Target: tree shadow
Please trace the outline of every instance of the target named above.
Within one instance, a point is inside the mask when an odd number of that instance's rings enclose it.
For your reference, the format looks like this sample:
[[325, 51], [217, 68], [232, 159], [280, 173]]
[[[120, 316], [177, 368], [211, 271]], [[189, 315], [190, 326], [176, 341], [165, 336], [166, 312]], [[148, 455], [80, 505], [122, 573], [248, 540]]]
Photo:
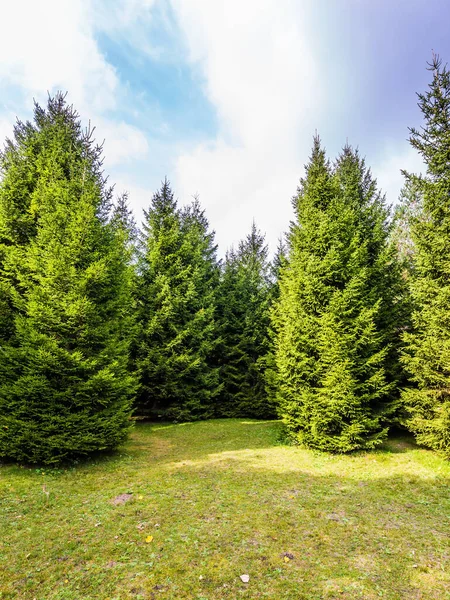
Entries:
[[380, 451], [395, 453], [401, 453], [408, 452], [414, 449], [418, 449], [421, 447], [416, 443], [414, 435], [404, 429], [398, 428], [391, 428], [388, 438], [380, 447]]

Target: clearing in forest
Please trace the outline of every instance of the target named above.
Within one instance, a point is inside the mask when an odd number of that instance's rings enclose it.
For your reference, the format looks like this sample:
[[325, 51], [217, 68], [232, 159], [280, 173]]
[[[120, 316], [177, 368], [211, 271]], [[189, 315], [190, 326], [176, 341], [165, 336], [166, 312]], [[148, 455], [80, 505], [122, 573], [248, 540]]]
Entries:
[[430, 450], [420, 449], [407, 439], [394, 438], [378, 451], [337, 457], [279, 444], [281, 423], [243, 420], [218, 420], [187, 425], [139, 424], [119, 453], [65, 470], [31, 469], [5, 465], [0, 468], [0, 599], [169, 599], [177, 600], [254, 599], [435, 599], [450, 598], [450, 465]]

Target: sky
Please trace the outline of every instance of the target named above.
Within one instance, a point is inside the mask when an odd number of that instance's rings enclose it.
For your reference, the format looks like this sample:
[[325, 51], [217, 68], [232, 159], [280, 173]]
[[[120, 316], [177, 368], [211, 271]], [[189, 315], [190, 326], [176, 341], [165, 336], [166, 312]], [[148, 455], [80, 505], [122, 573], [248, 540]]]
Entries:
[[34, 99], [44, 105], [48, 94], [63, 90], [84, 121], [95, 126], [97, 139], [104, 142], [105, 170], [118, 193], [127, 191], [138, 222], [162, 181], [167, 175], [181, 206], [197, 194], [216, 233], [220, 254], [248, 233], [253, 219], [264, 233], [272, 252], [292, 217], [291, 200], [307, 163], [315, 131], [319, 134], [332, 161], [347, 142], [360, 149], [390, 204], [395, 203], [403, 182], [400, 169], [421, 172], [421, 159], [408, 143], [408, 127], [421, 125], [416, 93], [425, 90], [431, 78], [426, 68], [434, 50], [450, 63], [450, 2], [444, 0], [186, 0], [0, 0], [0, 141], [10, 136], [16, 118], [24, 120], [31, 118]]

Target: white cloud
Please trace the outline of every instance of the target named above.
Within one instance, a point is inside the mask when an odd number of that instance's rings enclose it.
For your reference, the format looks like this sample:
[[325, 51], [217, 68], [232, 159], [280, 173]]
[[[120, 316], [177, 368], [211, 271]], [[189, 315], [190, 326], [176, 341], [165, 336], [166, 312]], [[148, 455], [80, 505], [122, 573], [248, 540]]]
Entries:
[[28, 94], [28, 101], [34, 96], [45, 97], [46, 92], [58, 89], [69, 90], [71, 99], [83, 113], [88, 109], [95, 112], [114, 107], [114, 95], [118, 82], [114, 68], [109, 64], [99, 51], [93, 35], [93, 26], [90, 2], [86, 0], [75, 1], [67, 0], [46, 0], [42, 3], [31, 0], [15, 0], [2, 7], [2, 18], [0, 24], [0, 73], [3, 85], [7, 82], [20, 86]]
[[378, 182], [379, 186], [386, 195], [388, 204], [395, 204], [398, 200], [400, 191], [404, 184], [405, 180], [401, 172], [402, 168], [411, 173], [419, 174], [424, 172], [424, 164], [421, 157], [418, 152], [405, 141], [401, 144], [397, 146], [387, 146], [382, 154], [383, 158], [374, 163], [372, 171]]
[[99, 118], [95, 121], [96, 125], [96, 137], [100, 143], [104, 138], [105, 165], [109, 168], [118, 165], [123, 165], [130, 162], [136, 157], [143, 158], [147, 156], [149, 147], [146, 137], [139, 129], [124, 122], [114, 122]]
[[[137, 171], [148, 156], [153, 169], [172, 177], [176, 195], [184, 202], [190, 201], [193, 194], [199, 193], [222, 251], [246, 235], [254, 217], [274, 249], [278, 235], [287, 229], [291, 214], [291, 200], [309, 154], [314, 131], [328, 128], [333, 138], [341, 134], [340, 110], [350, 80], [343, 65], [339, 65], [339, 77], [334, 77], [335, 89], [331, 90], [330, 75], [332, 68], [317, 49], [324, 46], [323, 33], [313, 27], [312, 11], [319, 10], [315, 1], [279, 0], [170, 0], [164, 4], [153, 0], [41, 0], [16, 0], [3, 4], [0, 25], [0, 83], [5, 103], [10, 85], [19, 100], [13, 107], [21, 119], [28, 117], [33, 96], [44, 103], [48, 91], [65, 90], [83, 117], [92, 119], [99, 142], [105, 139], [105, 168], [119, 182], [116, 189], [127, 188], [138, 219], [142, 207], [148, 206], [152, 191], [132, 183], [149, 181], [150, 175]], [[148, 35], [154, 25], [166, 28], [177, 49], [173, 56], [178, 57], [180, 43], [170, 22], [171, 8], [184, 39], [187, 59], [203, 80], [204, 92], [217, 112], [218, 134], [207, 143], [193, 145], [181, 138], [168, 149], [161, 140], [148, 140], [141, 130], [112, 115], [119, 112], [126, 91], [115, 69], [100, 50], [96, 37], [100, 30], [120, 44], [127, 42], [126, 48], [157, 57], [160, 50], [153, 44], [165, 38]], [[395, 200], [403, 183], [400, 169], [420, 170], [420, 158], [406, 143], [385, 148], [384, 158], [369, 163], [391, 202]], [[6, 102], [0, 109], [0, 138], [10, 135], [15, 117]], [[169, 173], [175, 163], [175, 174]]]
[[151, 11], [157, 0], [119, 0], [117, 7], [116, 14], [111, 14], [111, 8], [108, 2], [104, 7], [104, 11], [105, 17], [108, 13], [110, 16], [110, 26], [112, 25], [116, 28], [123, 28], [124, 25], [127, 26], [135, 23], [137, 19], [142, 19], [143, 13], [147, 13], [147, 17], [151, 18]]
[[123, 177], [122, 179], [116, 180], [114, 190], [116, 197], [125, 192], [129, 193], [129, 198], [130, 206], [132, 206], [135, 218], [138, 225], [140, 226], [143, 216], [143, 211], [148, 210], [153, 194], [153, 190], [142, 186], [135, 185], [130, 179]]
[[[96, 16], [93, 0], [46, 0], [39, 2], [32, 0], [15, 0], [2, 7], [2, 17], [0, 21], [0, 78], [4, 89], [9, 85], [20, 90], [25, 109], [17, 115], [21, 118], [26, 118], [32, 106], [33, 97], [42, 103], [46, 101], [47, 92], [69, 91], [68, 100], [73, 103], [84, 120], [90, 119], [96, 127], [96, 136], [99, 141], [105, 139], [106, 166], [111, 167], [137, 157], [144, 158], [148, 151], [147, 141], [143, 133], [133, 126], [106, 116], [109, 111], [119, 108], [117, 104], [120, 82], [114, 68], [101, 53], [95, 38]], [[0, 114], [0, 134], [3, 140], [3, 130], [11, 129], [7, 124], [11, 118], [10, 114]], [[126, 17], [124, 8], [121, 14]]]
[[217, 232], [218, 241], [222, 249], [241, 238], [247, 233], [254, 216], [273, 247], [279, 234], [287, 228], [291, 214], [290, 199], [294, 192], [303, 167], [302, 163], [308, 153], [322, 104], [322, 89], [318, 67], [312, 55], [306, 32], [306, 4], [285, 0], [282, 9], [276, 0], [211, 2], [207, 0], [172, 0], [179, 25], [185, 33], [190, 59], [201, 71], [205, 80], [205, 92], [217, 110], [220, 131], [213, 143], [200, 145], [178, 157], [175, 184], [181, 197], [186, 200], [197, 191]]
[[3, 145], [6, 138], [11, 138], [13, 133], [13, 128], [15, 120], [13, 115], [11, 113], [7, 116], [0, 118], [0, 148], [3, 148]]

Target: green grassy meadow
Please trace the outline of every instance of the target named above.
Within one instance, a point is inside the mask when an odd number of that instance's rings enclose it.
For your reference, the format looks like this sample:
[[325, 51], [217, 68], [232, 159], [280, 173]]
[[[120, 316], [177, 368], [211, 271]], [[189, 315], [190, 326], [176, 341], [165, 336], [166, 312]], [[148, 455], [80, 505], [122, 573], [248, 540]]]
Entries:
[[[417, 447], [408, 438], [394, 438], [378, 451], [347, 456], [332, 456], [279, 444], [281, 423], [240, 420], [222, 420], [179, 425], [137, 424], [129, 442], [117, 453], [65, 470], [45, 470], [4, 465], [0, 469], [0, 599], [172, 599], [176, 600], [251, 599], [443, 599], [450, 598], [450, 465], [434, 453]], [[241, 582], [240, 575], [249, 575], [248, 583]]]

